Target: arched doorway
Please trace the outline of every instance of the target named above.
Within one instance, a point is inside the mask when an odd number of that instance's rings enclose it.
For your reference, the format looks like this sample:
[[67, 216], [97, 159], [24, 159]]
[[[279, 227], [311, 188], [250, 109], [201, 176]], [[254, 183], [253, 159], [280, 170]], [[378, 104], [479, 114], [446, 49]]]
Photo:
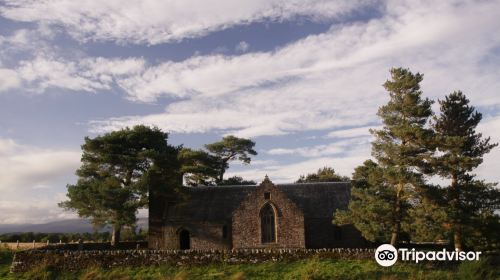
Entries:
[[180, 250], [186, 250], [190, 249], [190, 235], [189, 231], [182, 229], [179, 233]]
[[276, 241], [276, 231], [275, 212], [272, 206], [268, 203], [261, 209], [260, 213], [261, 225], [261, 241], [263, 244], [266, 243], [275, 243]]

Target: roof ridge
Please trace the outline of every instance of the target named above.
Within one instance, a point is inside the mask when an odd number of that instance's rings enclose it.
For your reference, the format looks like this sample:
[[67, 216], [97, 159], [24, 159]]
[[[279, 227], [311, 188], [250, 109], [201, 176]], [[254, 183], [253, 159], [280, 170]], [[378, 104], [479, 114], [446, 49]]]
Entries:
[[[230, 188], [237, 188], [256, 187], [260, 185], [224, 185], [220, 186], [217, 185], [213, 186], [183, 186], [184, 188], [196, 190], [194, 189], [218, 189], [225, 188], [223, 189]], [[317, 182], [295, 183], [283, 183], [273, 184], [276, 186], [292, 186], [311, 185], [326, 185], [339, 184], [337, 185], [344, 184], [350, 184], [350, 181], [340, 181], [336, 182]]]
[[247, 187], [255, 187], [258, 185], [225, 185], [219, 186], [215, 185], [217, 186], [183, 186], [184, 188], [191, 189], [213, 189], [230, 188]]
[[351, 182], [349, 181], [340, 181], [336, 182], [315, 182], [297, 183], [292, 183], [276, 184], [277, 186], [284, 185], [309, 185], [326, 184], [348, 184]]

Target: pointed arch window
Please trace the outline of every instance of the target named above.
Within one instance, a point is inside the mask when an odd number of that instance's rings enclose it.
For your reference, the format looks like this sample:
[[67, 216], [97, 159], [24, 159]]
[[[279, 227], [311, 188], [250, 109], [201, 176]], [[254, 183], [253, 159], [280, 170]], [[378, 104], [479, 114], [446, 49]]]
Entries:
[[276, 242], [276, 226], [275, 217], [276, 217], [274, 209], [268, 202], [261, 210], [260, 214], [261, 224], [261, 242], [264, 243], [272, 243]]

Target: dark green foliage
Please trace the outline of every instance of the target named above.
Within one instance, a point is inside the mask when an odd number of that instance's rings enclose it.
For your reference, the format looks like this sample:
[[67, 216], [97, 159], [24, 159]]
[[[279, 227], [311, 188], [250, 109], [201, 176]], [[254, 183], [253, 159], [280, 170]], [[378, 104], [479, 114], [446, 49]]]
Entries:
[[91, 219], [96, 228], [108, 224], [113, 226], [112, 243], [118, 242], [120, 230], [123, 226], [133, 226], [136, 221], [136, 213], [138, 209], [148, 207], [148, 192], [152, 190], [174, 193], [177, 186], [176, 182], [180, 176], [177, 156], [179, 148], [168, 145], [167, 140], [168, 135], [157, 128], [151, 128], [144, 126], [136, 126], [105, 134], [92, 139], [87, 136], [82, 147], [82, 166], [77, 170], [78, 180], [75, 185], [68, 185], [68, 200], [58, 204], [63, 208], [76, 211], [80, 217]]
[[409, 70], [400, 68], [391, 69], [391, 74], [392, 80], [384, 82], [385, 89], [389, 92], [390, 98], [389, 102], [378, 110], [378, 114], [384, 125], [381, 130], [373, 130], [371, 131], [375, 138], [372, 148], [372, 154], [384, 169], [384, 176], [391, 184], [398, 185], [409, 183], [417, 184], [421, 183], [421, 176], [417, 173], [411, 170], [416, 167], [427, 172], [430, 167], [424, 159], [430, 158], [432, 151], [429, 147], [432, 137], [432, 130], [425, 128], [427, 121], [432, 114], [431, 106], [433, 102], [428, 99], [421, 99], [422, 92], [419, 85], [423, 78], [421, 74], [413, 74]]
[[235, 137], [230, 135], [223, 138], [221, 141], [205, 145], [205, 147], [213, 156], [217, 158], [218, 162], [218, 172], [217, 183], [221, 183], [223, 180], [223, 176], [225, 172], [229, 166], [229, 162], [234, 160], [238, 160], [244, 162], [242, 163], [249, 164], [251, 161], [251, 155], [257, 155], [257, 152], [253, 149], [256, 143], [249, 139]]
[[[480, 180], [476, 180], [471, 171], [482, 163], [484, 154], [489, 152], [498, 144], [492, 144], [489, 137], [483, 138], [481, 133], [477, 133], [475, 129], [483, 117], [474, 107], [469, 105], [469, 101], [462, 92], [458, 91], [452, 93], [443, 100], [439, 100], [440, 108], [440, 115], [434, 118], [432, 125], [436, 133], [435, 140], [438, 152], [432, 160], [434, 172], [444, 178], [451, 180], [451, 184], [443, 189], [442, 193], [435, 196], [436, 203], [445, 209], [449, 226], [454, 236], [455, 249], [462, 250], [462, 244], [466, 239], [469, 246], [491, 247], [495, 243], [498, 247], [500, 238], [491, 236], [490, 245], [486, 244], [488, 234], [493, 230], [500, 228], [499, 214], [494, 212], [500, 210], [500, 191], [494, 188], [494, 185]], [[478, 231], [480, 227], [484, 232]]]
[[465, 280], [475, 279], [480, 280], [498, 279], [500, 276], [500, 269], [497, 268], [495, 269], [490, 258], [483, 258], [478, 261], [469, 261], [463, 262], [459, 265], [456, 279]]
[[194, 150], [187, 148], [183, 148], [179, 153], [179, 160], [181, 164], [181, 173], [183, 174], [186, 185], [191, 186], [205, 185], [206, 186], [211, 185], [215, 185], [215, 182], [220, 173], [219, 168], [219, 159], [216, 157], [202, 150]]
[[482, 156], [498, 145], [490, 143], [490, 137], [483, 138], [482, 134], [474, 131], [482, 118], [482, 114], [476, 111], [474, 107], [469, 105], [469, 101], [463, 93], [459, 91], [446, 96], [444, 100], [439, 100], [440, 108], [440, 115], [433, 118], [433, 127], [436, 133], [436, 137], [437, 149], [442, 153], [434, 158], [434, 168], [437, 174], [445, 178], [451, 179], [455, 176], [464, 176], [483, 162]]
[[418, 200], [414, 200], [412, 205], [408, 210], [408, 216], [410, 221], [406, 226], [407, 231], [411, 234], [411, 240], [415, 242], [426, 242], [445, 241], [448, 237], [450, 233], [447, 221], [446, 213], [443, 208], [436, 204], [432, 198], [442, 193], [440, 187], [428, 184], [427, 184], [425, 189], [420, 189], [420, 195]]
[[346, 182], [350, 181], [349, 177], [338, 175], [333, 168], [329, 167], [324, 167], [320, 169], [315, 173], [311, 173], [306, 175], [307, 176], [301, 175], [299, 178], [296, 182], [297, 183], [302, 183], [323, 182]]
[[256, 182], [252, 180], [245, 180], [241, 177], [237, 176], [234, 176], [223, 180], [219, 185], [256, 185]]
[[[344, 212], [337, 218], [337, 222], [345, 223], [349, 220], [347, 216], [352, 214], [352, 218], [364, 235], [373, 240], [388, 239], [382, 231], [389, 231], [391, 235], [390, 241], [392, 245], [396, 245], [409, 219], [408, 210], [420, 203], [420, 193], [424, 188], [425, 184], [422, 174], [416, 170], [427, 173], [431, 171], [428, 161], [432, 153], [431, 145], [432, 131], [426, 128], [427, 119], [432, 115], [431, 105], [432, 101], [421, 98], [420, 83], [424, 77], [420, 73], [414, 74], [407, 69], [395, 68], [391, 70], [391, 80], [384, 82], [384, 87], [389, 93], [390, 101], [379, 109], [378, 114], [384, 125], [382, 129], [370, 131], [376, 137], [372, 145], [372, 154], [378, 162], [376, 169], [373, 163], [367, 163], [357, 171], [362, 174], [364, 169], [368, 172], [374, 172], [378, 177], [353, 188], [353, 195], [356, 199], [351, 202], [349, 212]], [[366, 214], [366, 225], [360, 222]]]
[[371, 160], [367, 160], [362, 165], [357, 167], [353, 173], [351, 193], [351, 199], [347, 210], [340, 210], [335, 213], [334, 220], [335, 224], [340, 225], [353, 224], [362, 234], [366, 239], [375, 242], [385, 242], [390, 239], [392, 223], [392, 206], [394, 202], [395, 194], [394, 188], [388, 187], [385, 182], [383, 176], [383, 169]]

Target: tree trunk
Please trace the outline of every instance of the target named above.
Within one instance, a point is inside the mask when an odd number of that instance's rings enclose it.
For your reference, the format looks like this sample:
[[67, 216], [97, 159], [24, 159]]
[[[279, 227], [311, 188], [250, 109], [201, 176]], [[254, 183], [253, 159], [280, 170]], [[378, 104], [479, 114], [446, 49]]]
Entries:
[[455, 227], [454, 236], [454, 242], [455, 250], [460, 252], [460, 251], [464, 250], [462, 248], [461, 233], [461, 229], [459, 227]]
[[452, 212], [453, 213], [452, 226], [454, 232], [453, 234], [453, 238], [454, 246], [456, 251], [462, 251], [462, 240], [461, 227], [459, 219], [460, 210], [459, 207], [459, 193], [458, 178], [456, 174], [452, 174], [452, 181], [451, 186], [453, 195], [452, 206], [453, 207]]
[[391, 235], [391, 239], [390, 244], [395, 247], [396, 247], [397, 243], [398, 235], [397, 231], [393, 231]]
[[223, 179], [224, 171], [222, 167], [219, 175], [218, 182], [218, 183], [222, 183]]
[[113, 225], [111, 240], [111, 246], [117, 246], [120, 240], [121, 225]]
[[400, 232], [401, 225], [400, 216], [400, 201], [399, 198], [396, 202], [395, 213], [396, 218], [393, 225], [392, 229], [391, 238], [390, 244], [395, 247], [397, 247], [398, 240]]
[[220, 169], [218, 181], [217, 183], [219, 184], [223, 182], [223, 177], [225, 172], [225, 168], [227, 161], [222, 160], [222, 163]]
[[401, 197], [400, 199], [402, 189], [402, 185], [401, 182], [398, 186], [398, 189], [396, 195], [396, 199], [394, 207], [394, 213], [392, 231], [390, 244], [395, 247], [397, 247], [398, 240], [400, 232], [401, 226]]

